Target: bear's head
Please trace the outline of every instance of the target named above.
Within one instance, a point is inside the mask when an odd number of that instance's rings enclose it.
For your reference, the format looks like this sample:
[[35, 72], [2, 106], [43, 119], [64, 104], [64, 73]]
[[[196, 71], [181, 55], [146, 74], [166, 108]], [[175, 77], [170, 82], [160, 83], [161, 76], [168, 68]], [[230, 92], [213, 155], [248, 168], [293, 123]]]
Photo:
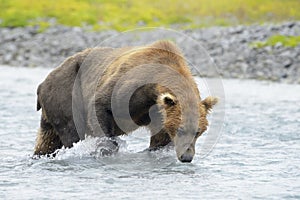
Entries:
[[170, 137], [174, 144], [177, 157], [181, 162], [191, 162], [194, 156], [195, 152], [195, 144], [197, 140], [202, 133], [206, 130], [208, 125], [207, 116], [212, 107], [217, 103], [218, 99], [210, 96], [201, 101], [199, 97], [198, 102], [193, 102], [196, 98], [188, 98], [180, 101], [180, 99], [171, 92], [162, 92], [158, 97], [157, 103], [160, 107], [163, 118], [163, 125], [165, 129], [168, 133]]

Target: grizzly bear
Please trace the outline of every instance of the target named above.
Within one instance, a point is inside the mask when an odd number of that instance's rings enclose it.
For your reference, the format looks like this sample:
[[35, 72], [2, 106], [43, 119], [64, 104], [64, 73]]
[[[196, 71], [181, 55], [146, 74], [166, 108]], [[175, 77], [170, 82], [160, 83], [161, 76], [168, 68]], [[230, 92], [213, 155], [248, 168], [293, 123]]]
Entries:
[[146, 46], [114, 48], [102, 48], [98, 47], [87, 49], [70, 57], [50, 73], [47, 77], [39, 86], [37, 92], [37, 110], [42, 109], [40, 128], [37, 135], [34, 155], [50, 155], [62, 147], [71, 148], [73, 144], [90, 136], [104, 138], [103, 156], [118, 151], [118, 144], [116, 137], [127, 134], [142, 126], [147, 127], [151, 133], [149, 150], [155, 150], [170, 144], [174, 146], [177, 157], [181, 162], [191, 162], [195, 153], [195, 143], [198, 137], [207, 129], [208, 123], [206, 118], [211, 108], [218, 102], [216, 97], [208, 97], [202, 100], [196, 84], [180, 49], [174, 44], [168, 41], [159, 41]]

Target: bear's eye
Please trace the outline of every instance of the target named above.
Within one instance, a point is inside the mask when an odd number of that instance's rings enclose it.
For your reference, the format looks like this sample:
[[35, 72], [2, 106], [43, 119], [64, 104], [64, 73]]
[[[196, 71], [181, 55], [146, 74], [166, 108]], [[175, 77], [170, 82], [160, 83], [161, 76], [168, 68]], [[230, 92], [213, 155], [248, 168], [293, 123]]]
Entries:
[[175, 102], [173, 101], [174, 100], [169, 97], [165, 97], [164, 100], [164, 102], [166, 105], [173, 106], [175, 105]]

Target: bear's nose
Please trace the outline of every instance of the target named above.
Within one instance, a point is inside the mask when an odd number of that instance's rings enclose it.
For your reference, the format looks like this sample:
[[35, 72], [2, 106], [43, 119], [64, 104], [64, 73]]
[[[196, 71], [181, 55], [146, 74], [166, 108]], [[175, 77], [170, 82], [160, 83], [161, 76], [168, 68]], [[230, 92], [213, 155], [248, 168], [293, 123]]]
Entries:
[[191, 162], [193, 160], [193, 156], [188, 154], [184, 154], [180, 156], [179, 160], [182, 162]]

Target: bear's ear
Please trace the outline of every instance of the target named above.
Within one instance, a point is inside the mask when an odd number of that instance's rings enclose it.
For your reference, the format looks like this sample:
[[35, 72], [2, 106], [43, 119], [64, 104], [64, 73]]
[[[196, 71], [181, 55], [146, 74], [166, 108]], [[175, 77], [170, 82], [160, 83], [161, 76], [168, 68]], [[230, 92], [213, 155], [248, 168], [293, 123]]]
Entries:
[[165, 94], [161, 94], [160, 97], [159, 96], [161, 102], [166, 106], [172, 106], [176, 105], [176, 99], [172, 94], [168, 93], [163, 93]]
[[214, 105], [218, 103], [218, 99], [219, 98], [210, 96], [201, 101], [202, 103], [205, 107], [207, 111], [210, 111]]

